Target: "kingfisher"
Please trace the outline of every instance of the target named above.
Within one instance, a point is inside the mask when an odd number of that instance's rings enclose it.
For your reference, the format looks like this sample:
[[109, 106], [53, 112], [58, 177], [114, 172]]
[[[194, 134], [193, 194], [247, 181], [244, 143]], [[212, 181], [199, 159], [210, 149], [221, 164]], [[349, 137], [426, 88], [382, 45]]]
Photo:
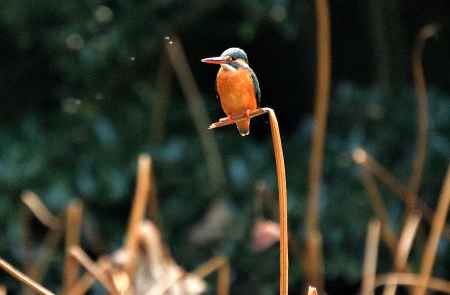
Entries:
[[236, 125], [241, 136], [245, 136], [249, 134], [250, 122], [250, 113], [258, 108], [260, 101], [261, 93], [258, 80], [255, 73], [249, 66], [247, 54], [240, 48], [233, 47], [224, 51], [220, 56], [216, 57], [205, 58], [200, 61], [207, 63], [220, 65], [216, 78], [216, 89], [223, 111], [227, 115], [227, 119], [235, 121], [235, 116], [244, 115], [244, 118], [237, 120]]

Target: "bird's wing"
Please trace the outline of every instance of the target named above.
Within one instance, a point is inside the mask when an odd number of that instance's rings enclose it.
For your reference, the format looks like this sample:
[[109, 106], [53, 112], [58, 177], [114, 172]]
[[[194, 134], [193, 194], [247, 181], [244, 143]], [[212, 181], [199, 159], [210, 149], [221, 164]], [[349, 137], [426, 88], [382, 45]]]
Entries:
[[257, 106], [259, 107], [261, 103], [261, 92], [258, 80], [256, 75], [252, 69], [250, 68], [249, 67], [250, 74], [253, 82], [254, 90], [255, 88], [255, 93], [257, 100]]

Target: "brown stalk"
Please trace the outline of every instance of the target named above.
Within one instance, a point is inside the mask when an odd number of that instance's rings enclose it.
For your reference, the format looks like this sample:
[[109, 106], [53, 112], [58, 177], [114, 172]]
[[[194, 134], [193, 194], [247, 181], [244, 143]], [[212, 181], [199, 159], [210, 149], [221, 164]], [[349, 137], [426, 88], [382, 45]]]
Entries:
[[445, 178], [436, 212], [433, 219], [430, 235], [426, 244], [422, 257], [421, 268], [418, 285], [415, 289], [413, 295], [421, 295], [425, 294], [425, 290], [431, 276], [440, 237], [444, 229], [450, 203], [450, 164], [447, 170], [447, 174]]
[[412, 165], [413, 169], [408, 186], [412, 192], [417, 193], [419, 190], [426, 157], [428, 124], [428, 100], [426, 80], [424, 72], [422, 57], [425, 46], [426, 40], [433, 36], [437, 32], [436, 25], [427, 25], [421, 29], [417, 36], [416, 44], [415, 45], [412, 56], [412, 69], [416, 94], [417, 100], [417, 137], [415, 157]]
[[390, 219], [385, 205], [380, 192], [373, 176], [369, 173], [364, 166], [360, 171], [363, 184], [367, 192], [372, 205], [372, 207], [381, 223], [382, 237], [386, 243], [390, 250], [394, 255], [397, 247], [397, 238], [395, 233], [391, 226]]
[[178, 38], [174, 37], [171, 41], [166, 43], [166, 49], [170, 60], [180, 84], [185, 97], [186, 97], [191, 115], [200, 138], [201, 143], [205, 154], [208, 172], [213, 192], [223, 192], [225, 188], [225, 177], [224, 168], [217, 143], [212, 135], [204, 130], [204, 126], [208, 124], [209, 120], [205, 105], [201, 99], [201, 95], [192, 73], [183, 49], [182, 44]]
[[65, 259], [64, 263], [63, 284], [63, 293], [68, 295], [67, 291], [73, 286], [73, 284], [77, 281], [79, 273], [79, 266], [76, 260], [72, 258], [69, 252], [74, 246], [79, 246], [80, 242], [80, 236], [82, 220], [83, 210], [83, 203], [79, 200], [75, 200], [70, 202], [66, 210], [66, 219], [65, 242]]
[[0, 295], [7, 295], [7, 290], [5, 286], [1, 285], [0, 286]]
[[229, 295], [230, 275], [230, 269], [229, 262], [227, 257], [217, 256], [212, 258], [206, 262], [197, 267], [195, 270], [188, 274], [184, 274], [180, 273], [180, 275], [172, 280], [172, 281], [165, 286], [159, 294], [164, 294], [176, 284], [180, 281], [187, 277], [187, 275], [192, 275], [202, 279], [206, 277], [212, 273], [216, 271], [218, 272], [218, 282], [217, 295]]
[[226, 259], [225, 263], [219, 268], [218, 273], [217, 291], [217, 295], [226, 295], [230, 294], [230, 284], [231, 278], [230, 280], [231, 275], [231, 271], [230, 264], [228, 259]]
[[161, 54], [160, 63], [157, 78], [157, 95], [153, 96], [151, 103], [151, 125], [150, 123], [151, 131], [151, 142], [156, 145], [160, 145], [163, 140], [165, 135], [165, 131], [167, 123], [167, 113], [170, 101], [169, 98], [171, 88], [172, 80], [172, 75], [170, 69], [170, 65], [166, 54], [164, 49]]
[[[378, 275], [375, 282], [375, 288], [381, 286], [389, 284], [391, 282], [396, 282], [396, 284], [401, 285], [417, 286], [418, 287], [422, 286], [420, 282], [420, 276], [415, 274], [409, 273], [387, 273], [389, 274]], [[430, 277], [426, 288], [432, 290], [444, 293], [450, 294], [450, 282], [443, 279], [435, 278]]]
[[21, 282], [26, 285], [34, 291], [40, 294], [45, 295], [54, 295], [54, 293], [53, 293], [30, 278], [23, 273], [14, 268], [13, 266], [4, 260], [5, 259], [0, 258], [0, 267], [8, 273], [17, 280]]
[[[34, 280], [40, 283], [47, 272], [50, 261], [53, 256], [62, 237], [62, 233], [61, 229], [56, 231], [48, 231], [38, 253], [27, 269], [26, 273]], [[29, 292], [25, 292], [25, 294], [29, 294]]]
[[307, 294], [310, 295], [318, 295], [317, 289], [311, 286], [310, 287], [309, 285]]
[[[88, 272], [87, 272], [68, 290], [67, 294], [74, 295], [82, 295], [86, 293], [92, 286], [96, 281], [95, 277], [94, 277]], [[107, 270], [112, 266], [106, 257], [102, 257], [97, 262], [98, 266], [102, 271], [106, 271]]]
[[394, 262], [395, 267], [396, 271], [404, 271], [406, 267], [408, 258], [412, 247], [417, 230], [418, 229], [421, 217], [420, 214], [414, 213], [407, 216], [403, 230], [399, 240], [397, 251]]
[[[26, 274], [37, 282], [41, 282], [47, 271], [51, 258], [55, 252], [62, 235], [62, 219], [53, 215], [36, 194], [30, 191], [25, 191], [22, 195], [21, 199], [24, 204], [29, 210], [43, 225], [48, 227], [49, 229], [40, 248], [38, 253], [35, 258], [26, 260], [28, 264], [26, 267]], [[23, 294], [31, 294], [31, 289], [25, 289]], [[29, 224], [23, 224], [28, 228], [24, 228], [24, 232], [30, 231], [28, 230]]]
[[33, 254], [32, 251], [33, 246], [31, 228], [30, 229], [31, 224], [32, 216], [28, 209], [24, 208], [20, 210], [20, 222], [21, 234], [22, 242], [24, 250], [23, 261], [23, 268], [27, 269], [26, 268], [30, 261], [32, 261]]
[[125, 244], [125, 248], [127, 257], [125, 268], [131, 279], [132, 278], [136, 265], [136, 259], [138, 256], [138, 247], [140, 236], [140, 227], [145, 215], [148, 197], [151, 189], [150, 182], [152, 171], [152, 161], [150, 156], [145, 154], [140, 155], [138, 160], [137, 179], [135, 194], [130, 216], [129, 221]]
[[29, 209], [40, 222], [52, 230], [59, 230], [62, 226], [60, 219], [52, 214], [42, 202], [38, 196], [34, 192], [30, 191], [25, 191], [21, 197], [22, 201]]
[[[375, 159], [363, 148], [357, 148], [353, 153], [353, 157], [358, 164], [365, 167], [382, 182], [394, 193], [399, 196], [406, 205], [409, 211], [414, 212], [416, 209], [420, 211], [427, 222], [431, 224], [434, 215], [434, 211], [415, 194], [409, 191], [409, 189], [405, 186], [391, 173]], [[445, 237], [450, 240], [450, 227], [446, 226], [445, 231]], [[416, 208], [411, 207], [416, 203]]]
[[[280, 133], [277, 119], [274, 111], [270, 108], [260, 108], [253, 111], [248, 116], [252, 118], [268, 112], [271, 131], [276, 168], [278, 186], [279, 200], [278, 198], [279, 206], [280, 243], [280, 295], [288, 295], [288, 270], [289, 266], [288, 257], [288, 237], [287, 194], [286, 180], [284, 159]], [[237, 121], [245, 117], [245, 114], [234, 117], [235, 120], [221, 119], [217, 122], [210, 125], [209, 129], [217, 128], [233, 124]]]
[[330, 88], [331, 72], [331, 53], [330, 20], [328, 2], [327, 0], [316, 0], [316, 13], [317, 17], [316, 21], [317, 31], [316, 45], [318, 53], [317, 58], [316, 96], [315, 100], [314, 129], [312, 137], [311, 155], [309, 166], [309, 177], [308, 181], [309, 185], [308, 200], [305, 228], [307, 243], [307, 251], [306, 256], [310, 269], [314, 272], [306, 272], [308, 283], [312, 284], [321, 290], [324, 288], [324, 284], [322, 260], [322, 250], [319, 226], [319, 208], [320, 190], [324, 152], [324, 147], [325, 141]]
[[217, 256], [212, 258], [206, 262], [197, 267], [192, 273], [192, 274], [197, 276], [200, 278], [204, 278], [221, 267], [225, 264], [228, 263], [228, 259], [225, 257], [221, 256]]
[[361, 287], [361, 294], [364, 295], [372, 294], [375, 287], [375, 280], [377, 264], [378, 250], [380, 232], [381, 224], [379, 220], [374, 220], [369, 223], [366, 241], [365, 255], [364, 259], [363, 270], [363, 277]]
[[116, 295], [120, 295], [112, 281], [99, 266], [96, 265], [80, 247], [74, 247], [69, 250], [70, 255], [76, 259], [95, 279], [99, 281], [106, 290], [111, 294]]
[[[421, 216], [417, 214], [412, 213], [407, 215], [405, 223], [399, 240], [397, 249], [396, 254], [394, 257], [394, 267], [397, 272], [403, 272], [407, 267], [407, 262], [419, 224]], [[392, 280], [387, 283], [383, 293], [385, 295], [395, 295], [397, 288], [397, 282], [395, 281], [395, 277], [392, 277]]]
[[203, 278], [207, 276], [213, 272], [217, 270], [218, 272], [217, 295], [229, 295], [230, 277], [230, 267], [229, 262], [227, 257], [218, 256], [214, 257], [205, 263], [199, 266], [197, 269], [192, 272], [192, 274], [196, 275], [201, 278]]

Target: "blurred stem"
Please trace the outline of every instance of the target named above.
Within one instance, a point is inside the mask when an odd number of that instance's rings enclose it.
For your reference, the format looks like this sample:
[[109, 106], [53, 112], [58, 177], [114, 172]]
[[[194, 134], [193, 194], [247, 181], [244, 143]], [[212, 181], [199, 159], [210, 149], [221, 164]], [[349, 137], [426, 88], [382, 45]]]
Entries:
[[[407, 268], [407, 262], [413, 243], [419, 224], [421, 217], [419, 214], [409, 213], [406, 218], [405, 224], [402, 231], [394, 258], [394, 265], [395, 271], [402, 272]], [[393, 295], [396, 293], [397, 287], [398, 282], [396, 281], [394, 276], [391, 281], [388, 281], [384, 290], [383, 295]]]
[[413, 193], [418, 193], [422, 177], [426, 157], [428, 122], [428, 100], [426, 80], [425, 78], [422, 58], [426, 40], [431, 37], [436, 33], [436, 27], [433, 25], [427, 25], [419, 32], [412, 56], [412, 68], [416, 94], [417, 100], [417, 137], [415, 157], [412, 166], [413, 170], [409, 182], [409, 188]]
[[140, 228], [145, 216], [146, 207], [151, 188], [150, 186], [150, 182], [152, 171], [152, 160], [150, 156], [146, 154], [141, 154], [138, 159], [137, 176], [135, 193], [130, 216], [129, 219], [128, 230], [126, 236], [125, 247], [127, 258], [125, 269], [132, 280], [137, 263], [139, 236], [140, 238]]
[[425, 294], [426, 286], [428, 285], [432, 272], [433, 265], [436, 257], [436, 254], [440, 237], [444, 229], [448, 213], [450, 202], [450, 164], [447, 169], [447, 174], [444, 181], [436, 212], [433, 219], [431, 229], [430, 235], [424, 250], [422, 258], [420, 276], [420, 282], [414, 291], [413, 295], [421, 295]]
[[76, 246], [70, 249], [69, 252], [71, 256], [78, 261], [79, 264], [83, 266], [86, 270], [88, 272], [97, 280], [98, 280], [101, 284], [110, 294], [115, 295], [120, 295], [116, 288], [111, 279], [105, 274], [104, 270], [95, 264], [89, 257], [81, 248]]
[[[306, 256], [310, 262], [305, 262], [308, 264], [311, 271], [306, 273], [308, 282], [323, 291], [324, 283], [322, 266], [321, 243], [321, 237], [319, 227], [319, 205], [321, 178], [324, 153], [324, 145], [326, 132], [328, 105], [331, 75], [330, 20], [328, 4], [327, 0], [316, 0], [317, 32], [316, 44], [318, 53], [317, 55], [316, 90], [314, 124], [314, 129], [312, 137], [312, 141], [311, 154], [309, 166], [309, 181], [308, 203], [306, 221], [306, 227], [307, 251]], [[313, 244], [313, 240], [317, 242]]]
[[[399, 285], [420, 286], [421, 282], [420, 281], [419, 275], [411, 273], [389, 273], [387, 274], [379, 275], [376, 279], [374, 288], [381, 286], [389, 284], [389, 282], [395, 281]], [[429, 282], [427, 286], [428, 289], [443, 293], [450, 294], [450, 283], [444, 279], [434, 278], [429, 278]]]
[[208, 124], [209, 119], [207, 113], [206, 108], [201, 98], [200, 92], [194, 79], [182, 46], [181, 42], [177, 37], [173, 37], [171, 41], [166, 43], [166, 49], [171, 63], [174, 69], [188, 103], [189, 110], [194, 121], [195, 126], [200, 137], [200, 139], [206, 158], [208, 174], [211, 184], [212, 192], [216, 193], [218, 192], [223, 193], [225, 190], [225, 175], [223, 163], [219, 152], [219, 148], [212, 134], [207, 132], [204, 127]]
[[169, 96], [172, 83], [172, 77], [170, 69], [170, 65], [168, 60], [167, 55], [165, 50], [162, 50], [161, 56], [157, 79], [157, 94], [153, 98], [151, 104], [151, 126], [150, 124], [151, 132], [151, 143], [155, 145], [161, 144], [164, 138], [166, 129], [167, 121], [167, 111], [170, 103]]
[[29, 287], [34, 291], [40, 294], [47, 295], [54, 295], [54, 293], [53, 293], [30, 278], [21, 272], [16, 269], [10, 264], [4, 260], [5, 259], [0, 258], [0, 268], [1, 268], [17, 280], [21, 282]]
[[[274, 111], [270, 108], [261, 108], [253, 111], [248, 116], [252, 118], [263, 114], [268, 113], [269, 117], [274, 154], [276, 165], [276, 170], [278, 186], [279, 200], [278, 198], [279, 206], [280, 243], [280, 295], [288, 295], [288, 270], [289, 266], [288, 257], [288, 225], [287, 202], [287, 191], [284, 158], [280, 133], [277, 118]], [[247, 115], [243, 114], [234, 117], [234, 121], [227, 118], [220, 119], [219, 121], [210, 125], [209, 129], [218, 128], [233, 124]]]
[[397, 247], [397, 239], [394, 230], [392, 229], [390, 219], [385, 205], [380, 192], [373, 176], [369, 173], [365, 167], [362, 167], [361, 172], [362, 181], [365, 188], [369, 196], [369, 198], [372, 204], [372, 207], [381, 222], [382, 232], [382, 236], [391, 251], [392, 255], [394, 255]]
[[78, 278], [79, 266], [76, 260], [73, 259], [70, 254], [69, 251], [72, 247], [79, 246], [80, 242], [80, 238], [81, 226], [83, 211], [83, 205], [80, 200], [75, 200], [70, 203], [67, 208], [66, 215], [66, 219], [65, 254], [64, 268], [63, 285], [63, 294], [68, 294], [68, 290], [74, 285]]
[[391, 58], [389, 43], [385, 28], [386, 24], [385, 24], [383, 12], [384, 12], [384, 4], [385, 0], [369, 0], [368, 4], [368, 8], [370, 23], [371, 34], [368, 35], [372, 37], [373, 52], [375, 69], [376, 75], [376, 81], [381, 87], [383, 94], [389, 94], [391, 90], [391, 85], [392, 75], [390, 70]]
[[361, 287], [361, 295], [366, 295], [373, 294], [375, 284], [375, 280], [377, 264], [378, 252], [379, 240], [381, 224], [379, 220], [374, 220], [369, 223], [367, 235], [366, 240], [366, 245], [364, 259], [363, 271], [363, 275]]

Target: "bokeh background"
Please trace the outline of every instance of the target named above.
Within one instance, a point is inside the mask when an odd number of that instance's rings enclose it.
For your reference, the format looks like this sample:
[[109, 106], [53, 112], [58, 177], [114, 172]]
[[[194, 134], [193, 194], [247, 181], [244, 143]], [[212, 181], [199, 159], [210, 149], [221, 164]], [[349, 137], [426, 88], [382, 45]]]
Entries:
[[[241, 138], [233, 126], [211, 131], [219, 149], [224, 178], [218, 179], [209, 174], [204, 151], [190, 111], [190, 107], [167, 55], [166, 47], [182, 45], [211, 122], [223, 116], [215, 96], [214, 84], [217, 67], [200, 63], [201, 58], [220, 54], [225, 48], [237, 46], [244, 49], [260, 81], [263, 105], [275, 108], [280, 124], [286, 161], [289, 202], [289, 229], [301, 245], [303, 240], [316, 75], [316, 17], [314, 1], [264, 0], [257, 1], [99, 0], [66, 1], [2, 0], [0, 4], [0, 94], [1, 98], [0, 141], [0, 254], [19, 267], [25, 265], [20, 224], [22, 206], [19, 195], [25, 190], [35, 191], [55, 214], [62, 212], [69, 201], [77, 197], [84, 202], [89, 235], [83, 237], [82, 245], [93, 256], [113, 251], [122, 244], [134, 189], [137, 156], [145, 151], [153, 157], [163, 236], [177, 262], [189, 270], [215, 255], [229, 255], [232, 267], [232, 294], [276, 294], [278, 286], [278, 250], [277, 245], [259, 254], [252, 251], [251, 230], [263, 202], [263, 216], [272, 218], [271, 200], [276, 198], [276, 179], [267, 117], [252, 120], [251, 136]], [[352, 158], [352, 151], [361, 145], [403, 181], [409, 178], [416, 140], [417, 107], [411, 70], [411, 58], [417, 34], [423, 26], [434, 22], [439, 28], [438, 34], [426, 43], [423, 58], [429, 97], [429, 124], [427, 158], [420, 193], [430, 207], [435, 208], [450, 156], [450, 2], [443, 0], [376, 0], [360, 1], [334, 0], [330, 3], [332, 51], [332, 80], [323, 176], [320, 195], [320, 229], [322, 233], [326, 289], [331, 294], [356, 293], [359, 287], [367, 224], [374, 214]], [[404, 204], [386, 188], [381, 189], [396, 231], [401, 227]], [[440, 243], [434, 274], [439, 277], [450, 278], [450, 255], [448, 239]], [[301, 264], [292, 253], [290, 282], [292, 293], [303, 292], [305, 275]], [[56, 291], [61, 283], [62, 255], [52, 257], [51, 269], [43, 282]], [[417, 269], [429, 226], [423, 223], [410, 263]], [[389, 271], [392, 266], [392, 257], [382, 244], [379, 271]], [[1, 272], [0, 279], [13, 294], [19, 289], [18, 285]], [[38, 245], [45, 231], [36, 221], [33, 225], [33, 238]], [[204, 216], [218, 214], [216, 227], [209, 227]], [[212, 206], [219, 210], [211, 213]]]

